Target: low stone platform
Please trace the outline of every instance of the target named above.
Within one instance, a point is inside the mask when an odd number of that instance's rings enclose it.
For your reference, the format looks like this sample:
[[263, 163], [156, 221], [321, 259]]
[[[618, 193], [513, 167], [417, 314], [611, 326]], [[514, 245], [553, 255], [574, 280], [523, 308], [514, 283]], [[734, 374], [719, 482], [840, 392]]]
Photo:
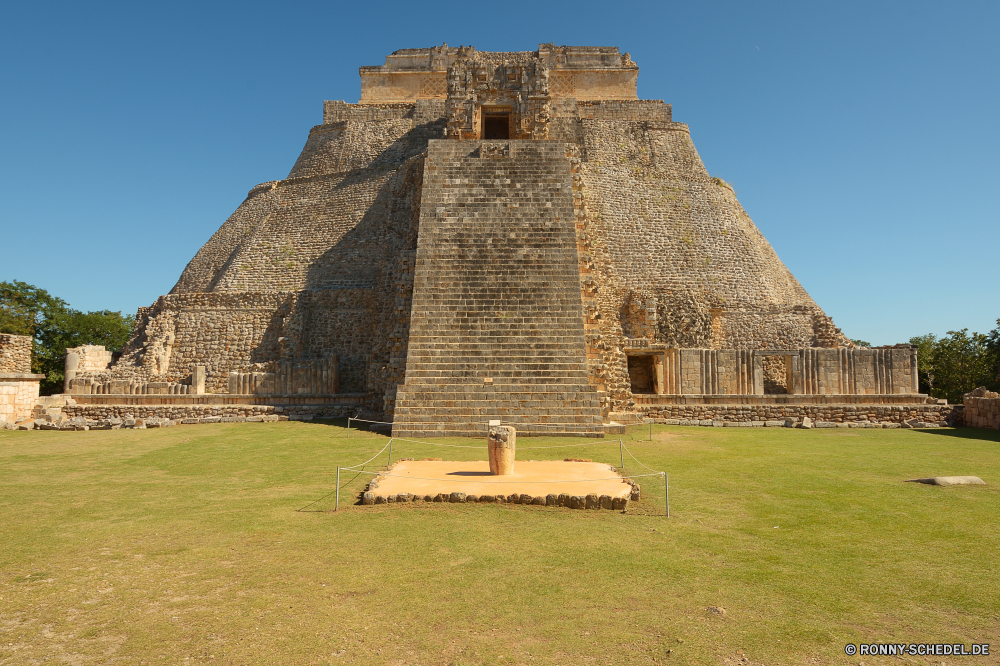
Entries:
[[630, 499], [639, 500], [639, 488], [628, 479], [621, 477], [613, 467], [604, 463], [565, 461], [516, 461], [513, 475], [491, 475], [488, 461], [462, 462], [458, 461], [402, 460], [373, 479], [362, 499], [363, 505], [413, 501], [459, 502], [497, 502], [561, 506], [573, 508], [602, 508], [624, 510]]

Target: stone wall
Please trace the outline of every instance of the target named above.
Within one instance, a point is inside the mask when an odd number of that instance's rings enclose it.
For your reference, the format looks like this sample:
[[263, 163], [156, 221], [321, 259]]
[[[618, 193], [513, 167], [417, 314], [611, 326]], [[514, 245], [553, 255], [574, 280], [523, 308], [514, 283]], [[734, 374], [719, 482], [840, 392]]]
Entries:
[[740, 350], [674, 349], [639, 339], [627, 339], [625, 351], [630, 356], [653, 356], [660, 370], [653, 393], [673, 395], [762, 395], [766, 393], [821, 396], [832, 395], [919, 395], [916, 348], [909, 345], [876, 348], [850, 349], [811, 348], [795, 350]]
[[989, 391], [981, 387], [967, 394], [963, 398], [964, 409], [963, 414], [963, 421], [964, 425], [971, 427], [1000, 429], [1000, 394]]
[[31, 373], [31, 366], [32, 337], [28, 336], [5, 334], [0, 334], [0, 373]]
[[749, 405], [708, 405], [660, 405], [640, 406], [639, 415], [659, 423], [690, 425], [708, 425], [730, 423], [743, 423], [749, 425], [761, 425], [769, 421], [779, 421], [790, 418], [800, 421], [806, 417], [818, 422], [837, 424], [854, 424], [858, 426], [884, 424], [907, 424], [915, 427], [919, 424], [930, 424], [935, 426], [960, 425], [963, 419], [961, 406], [916, 404], [894, 405], [847, 405], [825, 404], [803, 405], [771, 404]]
[[39, 395], [39, 384], [44, 375], [31, 373], [32, 337], [0, 333], [0, 427], [13, 427], [15, 423], [30, 417], [34, 405]]
[[61, 411], [67, 418], [82, 417], [95, 420], [114, 418], [124, 418], [130, 415], [136, 418], [168, 418], [175, 421], [182, 421], [186, 419], [209, 419], [202, 422], [213, 422], [219, 418], [245, 418], [273, 415], [283, 416], [290, 420], [310, 420], [316, 418], [340, 418], [356, 415], [357, 405], [304, 405], [284, 406], [258, 405], [76, 405], [63, 407]]
[[76, 354], [78, 359], [77, 372], [100, 372], [108, 369], [112, 362], [113, 354], [103, 346], [99, 345], [82, 345], [82, 346], [66, 349], [67, 354]]
[[30, 418], [35, 403], [39, 396], [40, 379], [44, 378], [44, 375], [21, 373], [0, 373], [0, 427], [9, 427], [20, 421]]

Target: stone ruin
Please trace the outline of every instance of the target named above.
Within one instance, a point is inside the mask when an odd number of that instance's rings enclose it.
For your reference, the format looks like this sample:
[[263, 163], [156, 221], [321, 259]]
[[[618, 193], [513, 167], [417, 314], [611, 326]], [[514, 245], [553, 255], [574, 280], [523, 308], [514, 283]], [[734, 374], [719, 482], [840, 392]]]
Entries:
[[380, 66], [362, 67], [360, 103], [324, 102], [322, 123], [312, 128], [288, 177], [252, 187], [243, 203], [191, 260], [170, 292], [139, 312], [133, 336], [119, 357], [92, 367], [90, 351], [67, 355], [67, 393], [76, 400], [75, 415], [121, 416], [141, 408], [215, 419], [242, 404], [300, 418], [362, 414], [392, 424], [396, 435], [486, 435], [486, 422], [497, 418], [526, 434], [602, 435], [610, 419], [674, 416], [693, 405], [871, 404], [924, 406], [915, 377], [915, 351], [908, 347], [856, 349], [790, 273], [739, 203], [731, 186], [707, 173], [685, 124], [673, 120], [669, 103], [637, 99], [638, 65], [616, 48], [541, 45], [533, 52], [481, 52], [470, 46], [399, 50]]
[[30, 420], [39, 394], [40, 382], [46, 375], [31, 372], [32, 337], [28, 336], [5, 334], [0, 334], [0, 428], [13, 429]]

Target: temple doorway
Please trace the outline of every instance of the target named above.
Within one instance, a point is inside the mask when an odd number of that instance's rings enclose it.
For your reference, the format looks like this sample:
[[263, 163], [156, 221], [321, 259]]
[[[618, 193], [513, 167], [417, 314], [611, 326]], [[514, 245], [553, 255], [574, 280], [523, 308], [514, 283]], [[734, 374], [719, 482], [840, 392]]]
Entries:
[[483, 113], [483, 125], [482, 138], [485, 140], [508, 140], [510, 137], [510, 121], [509, 114], [493, 114]]
[[656, 377], [653, 356], [647, 355], [636, 356], [628, 355], [627, 360], [628, 372], [631, 386], [630, 387], [633, 394], [639, 393], [656, 394]]

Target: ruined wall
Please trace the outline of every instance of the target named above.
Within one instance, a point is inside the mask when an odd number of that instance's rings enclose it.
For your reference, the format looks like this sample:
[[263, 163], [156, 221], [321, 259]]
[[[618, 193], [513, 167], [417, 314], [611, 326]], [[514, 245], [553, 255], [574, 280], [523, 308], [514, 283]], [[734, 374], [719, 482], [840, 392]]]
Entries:
[[31, 373], [31, 366], [32, 337], [28, 336], [5, 334], [0, 334], [0, 373]]
[[43, 375], [31, 374], [31, 361], [32, 337], [0, 333], [0, 427], [12, 427], [16, 422], [29, 417], [35, 402], [39, 395], [39, 383]]
[[113, 354], [102, 345], [83, 345], [76, 347], [66, 349], [67, 354], [75, 354], [77, 357], [77, 365], [76, 370], [79, 372], [100, 372], [108, 369], [112, 362]]
[[971, 427], [1000, 429], [1000, 394], [988, 391], [982, 387], [963, 396], [963, 403], [964, 407], [962, 420], [964, 425]]
[[22, 420], [30, 418], [35, 403], [39, 396], [40, 375], [34, 375], [32, 379], [4, 377], [0, 374], [0, 427], [10, 426]]

